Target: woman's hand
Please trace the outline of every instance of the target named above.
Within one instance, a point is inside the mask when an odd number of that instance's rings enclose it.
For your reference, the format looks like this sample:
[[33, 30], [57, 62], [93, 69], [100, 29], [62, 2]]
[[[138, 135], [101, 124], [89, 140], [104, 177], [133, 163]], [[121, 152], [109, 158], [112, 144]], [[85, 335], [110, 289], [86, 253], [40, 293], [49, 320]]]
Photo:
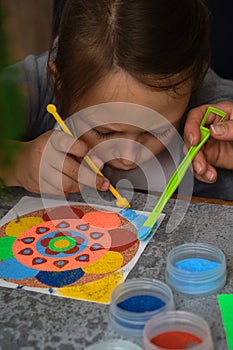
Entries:
[[[217, 179], [217, 172], [215, 167], [218, 167], [233, 170], [233, 102], [223, 101], [210, 106], [215, 107], [227, 113], [227, 116], [224, 122], [219, 122], [219, 117], [211, 114], [207, 121], [206, 126], [210, 128], [211, 136], [198, 153], [193, 161], [193, 169], [195, 177], [199, 180], [204, 182], [211, 183], [215, 182]], [[192, 145], [196, 145], [200, 139], [200, 127], [201, 121], [209, 105], [202, 105], [202, 106], [192, 109], [188, 114], [184, 130], [184, 139], [185, 143], [188, 148]]]
[[[60, 195], [72, 192], [79, 192], [84, 185], [91, 186], [104, 191], [108, 189], [109, 185], [109, 180], [104, 177], [98, 176], [88, 167], [81, 165], [84, 157], [88, 151], [88, 146], [82, 141], [74, 138], [60, 131], [51, 130], [43, 134], [37, 138], [29, 142], [24, 142], [20, 143], [20, 149], [16, 153], [11, 166], [4, 178], [5, 181], [8, 186], [21, 186], [31, 192], [40, 193], [46, 193]], [[100, 161], [96, 166], [101, 165]]]

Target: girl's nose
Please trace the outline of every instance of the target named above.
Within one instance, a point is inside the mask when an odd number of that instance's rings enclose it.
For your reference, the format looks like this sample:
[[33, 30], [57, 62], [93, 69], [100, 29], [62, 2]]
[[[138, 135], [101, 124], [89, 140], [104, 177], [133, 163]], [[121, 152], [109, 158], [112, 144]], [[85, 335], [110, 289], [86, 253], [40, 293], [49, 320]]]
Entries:
[[121, 163], [125, 165], [126, 166], [130, 166], [136, 163], [137, 163], [138, 147], [138, 142], [132, 140], [128, 140], [122, 139], [123, 140], [118, 140], [118, 144], [116, 145], [115, 152], [115, 158], [116, 158], [121, 161]]
[[123, 165], [127, 166], [131, 166], [135, 164], [135, 161], [130, 160], [125, 158], [118, 158], [118, 159]]

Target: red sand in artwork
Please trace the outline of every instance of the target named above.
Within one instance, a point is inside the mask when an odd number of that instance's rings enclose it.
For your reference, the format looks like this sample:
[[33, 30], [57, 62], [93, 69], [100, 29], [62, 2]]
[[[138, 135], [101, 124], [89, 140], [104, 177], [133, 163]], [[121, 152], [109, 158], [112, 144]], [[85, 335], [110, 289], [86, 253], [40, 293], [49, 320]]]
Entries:
[[54, 208], [53, 208], [49, 210], [42, 216], [43, 220], [47, 221], [60, 219], [71, 218], [73, 219], [80, 218], [84, 215], [83, 211], [78, 208], [67, 206], [62, 206]]

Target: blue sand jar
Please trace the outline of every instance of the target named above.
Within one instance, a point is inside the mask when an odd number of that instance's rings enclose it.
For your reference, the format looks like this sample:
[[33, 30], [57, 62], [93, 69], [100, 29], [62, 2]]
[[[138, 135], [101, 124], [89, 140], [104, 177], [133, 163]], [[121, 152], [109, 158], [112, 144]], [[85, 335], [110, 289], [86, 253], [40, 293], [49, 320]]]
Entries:
[[224, 286], [226, 281], [226, 263], [224, 253], [218, 248], [210, 244], [204, 243], [187, 243], [176, 247], [170, 251], [167, 258], [166, 273], [166, 281], [172, 288], [174, 290], [180, 293], [199, 296], [211, 294], [216, 292]]
[[122, 283], [115, 288], [111, 296], [109, 315], [111, 323], [116, 331], [121, 334], [136, 337], [142, 336], [143, 330], [146, 322], [154, 316], [163, 311], [173, 310], [175, 309], [172, 291], [169, 286], [158, 280], [154, 280], [143, 278], [141, 279], [133, 279]]

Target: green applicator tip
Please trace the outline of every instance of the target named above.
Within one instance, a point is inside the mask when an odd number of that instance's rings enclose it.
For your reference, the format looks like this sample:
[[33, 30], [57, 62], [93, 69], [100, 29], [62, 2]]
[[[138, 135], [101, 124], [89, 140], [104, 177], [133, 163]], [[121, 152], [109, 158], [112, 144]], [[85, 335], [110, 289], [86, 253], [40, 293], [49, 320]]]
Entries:
[[156, 223], [152, 226], [154, 227], [146, 226], [143, 225], [140, 229], [138, 233], [138, 239], [141, 240], [145, 240], [151, 233], [152, 229], [155, 229], [157, 226], [157, 220]]

